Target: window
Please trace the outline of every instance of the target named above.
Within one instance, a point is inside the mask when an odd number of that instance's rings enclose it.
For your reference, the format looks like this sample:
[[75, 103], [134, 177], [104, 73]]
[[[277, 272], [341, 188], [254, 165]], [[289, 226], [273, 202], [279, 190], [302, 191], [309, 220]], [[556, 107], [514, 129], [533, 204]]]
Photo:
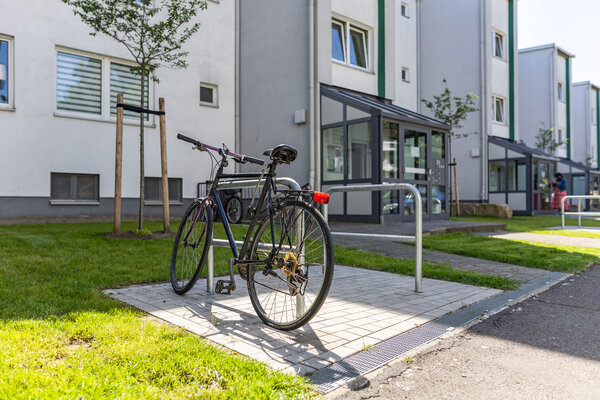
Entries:
[[340, 20], [332, 20], [332, 59], [344, 63], [368, 70], [368, 31]]
[[[162, 178], [146, 177], [144, 180], [144, 189], [145, 201], [149, 203], [157, 203], [162, 204], [163, 199], [162, 192]], [[182, 178], [168, 178], [169, 203], [182, 203]]]
[[[140, 97], [141, 81], [140, 76], [131, 71], [131, 66], [118, 63], [110, 62], [110, 97], [111, 101], [110, 108], [110, 116], [116, 116], [116, 102], [117, 94], [123, 94], [123, 103], [138, 106], [140, 105]], [[146, 77], [144, 83], [144, 108], [148, 108], [148, 98], [149, 92], [148, 77]], [[132, 118], [139, 119], [139, 114], [135, 112], [124, 110], [123, 114], [124, 118]], [[148, 113], [145, 118], [148, 119]]]
[[526, 191], [526, 165], [524, 161], [520, 160], [508, 160], [508, 191], [515, 192], [522, 192]]
[[492, 117], [494, 122], [496, 122], [504, 124], [505, 122], [505, 104], [504, 99], [500, 97], [492, 96], [492, 104], [493, 108]]
[[[121, 92], [124, 96], [124, 103], [140, 106], [140, 98], [141, 80], [139, 75], [130, 69], [136, 64], [122, 61], [118, 62], [110, 57], [88, 54], [81, 52], [64, 51], [59, 49], [57, 53], [57, 110], [59, 115], [67, 115], [86, 116], [99, 119], [108, 119], [116, 115], [116, 96]], [[144, 85], [144, 107], [148, 109], [150, 96], [150, 87], [148, 77], [146, 77]], [[139, 114], [131, 111], [124, 111], [124, 118], [139, 119]]]
[[562, 129], [558, 129], [557, 132], [557, 140], [559, 145], [562, 145], [563, 143], [563, 131]]
[[488, 184], [489, 192], [505, 192], [505, 161], [494, 161], [489, 163], [488, 180]]
[[346, 61], [345, 54], [345, 33], [344, 24], [336, 21], [332, 21], [332, 58], [339, 61], [344, 62]]
[[13, 66], [12, 57], [12, 39], [4, 36], [0, 36], [0, 108], [13, 108], [13, 77], [12, 64]]
[[494, 31], [493, 48], [493, 55], [498, 58], [505, 59], [504, 42], [504, 37], [501, 33], [495, 32]]
[[564, 101], [564, 86], [562, 82], [558, 82], [557, 85], [557, 92], [558, 98], [560, 101]]
[[401, 6], [401, 15], [405, 17], [409, 17], [408, 10], [408, 4], [404, 3], [402, 3]]
[[99, 199], [99, 175], [85, 174], [51, 173], [51, 201], [86, 202], [98, 203]]
[[404, 68], [403, 66], [401, 73], [401, 77], [402, 81], [407, 82], [409, 82], [409, 72], [408, 68]]
[[200, 83], [200, 104], [206, 106], [218, 107], [217, 96], [217, 86], [212, 84], [204, 83]]

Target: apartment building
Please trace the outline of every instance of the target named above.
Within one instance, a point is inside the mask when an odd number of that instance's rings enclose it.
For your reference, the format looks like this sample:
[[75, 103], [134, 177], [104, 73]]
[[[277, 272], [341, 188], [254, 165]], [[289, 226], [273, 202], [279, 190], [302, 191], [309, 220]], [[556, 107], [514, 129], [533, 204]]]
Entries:
[[[457, 0], [453, 1], [437, 0], [423, 0], [419, 3], [418, 26], [418, 73], [419, 77], [418, 98], [429, 100], [442, 93], [445, 87], [442, 80], [446, 80], [453, 96], [463, 97], [471, 92], [480, 97], [476, 106], [479, 110], [468, 115], [463, 127], [454, 132], [462, 136], [452, 139], [451, 155], [457, 162], [459, 196], [461, 201], [474, 202], [507, 203], [515, 210], [526, 210], [526, 198], [524, 191], [516, 190], [512, 193], [501, 192], [491, 180], [495, 172], [489, 168], [490, 158], [488, 147], [489, 138], [503, 138], [514, 141], [519, 139], [520, 101], [516, 95], [520, 77], [517, 56], [517, 9], [515, 0]], [[424, 106], [420, 104], [419, 112], [428, 113]]]
[[[416, 112], [419, 106], [418, 85], [418, 1], [348, 0], [301, 1], [287, 2], [285, 7], [273, 7], [273, 1], [258, 0], [251, 2], [239, 2], [239, 142], [241, 151], [250, 154], [258, 154], [277, 143], [288, 143], [300, 149], [298, 159], [289, 167], [284, 166], [278, 171], [282, 175], [290, 175], [300, 182], [324, 190], [331, 186], [389, 182], [413, 182], [421, 191], [426, 218], [447, 218], [446, 196], [448, 172], [446, 154], [448, 126]], [[329, 213], [340, 218], [356, 221], [372, 221], [414, 218], [414, 200], [411, 194], [394, 191], [381, 194], [365, 192], [333, 195]]]
[[600, 111], [600, 87], [588, 81], [584, 82], [577, 82], [572, 85], [573, 119], [572, 125], [573, 129], [573, 135], [578, 138], [573, 144], [573, 159], [577, 161], [596, 168], [600, 167], [598, 163], [600, 159], [598, 143], [600, 142], [600, 126], [598, 123], [598, 114]]
[[[113, 211], [115, 150], [115, 101], [117, 92], [126, 92], [125, 101], [139, 105], [139, 81], [128, 69], [134, 63], [125, 48], [108, 37], [89, 35], [90, 30], [66, 5], [32, 0], [5, 2], [0, 15], [0, 157], [0, 218], [47, 216], [96, 216], [111, 215]], [[189, 68], [183, 70], [159, 69], [160, 84], [150, 82], [147, 100], [149, 108], [158, 109], [158, 98], [164, 97], [166, 105], [167, 149], [171, 215], [182, 214], [188, 201], [196, 196], [197, 184], [209, 178], [210, 160], [206, 155], [193, 152], [190, 146], [176, 139], [177, 132], [184, 132], [209, 143], [234, 145], [235, 85], [235, 8], [232, 2], [209, 2], [208, 10], [199, 14], [200, 30], [187, 44]], [[136, 215], [139, 195], [139, 132], [137, 115], [126, 113], [123, 141], [123, 215]], [[145, 126], [146, 215], [161, 215], [160, 166], [158, 117], [149, 116]]]
[[519, 72], [521, 78], [519, 82], [520, 113], [528, 118], [521, 118], [519, 126], [522, 140], [530, 147], [536, 147], [536, 137], [541, 129], [554, 128], [554, 140], [561, 144], [556, 151], [556, 156], [571, 159], [576, 143], [579, 139], [573, 135], [572, 122], [573, 108], [571, 98], [572, 68], [572, 59], [574, 55], [554, 44], [548, 44], [519, 50]]

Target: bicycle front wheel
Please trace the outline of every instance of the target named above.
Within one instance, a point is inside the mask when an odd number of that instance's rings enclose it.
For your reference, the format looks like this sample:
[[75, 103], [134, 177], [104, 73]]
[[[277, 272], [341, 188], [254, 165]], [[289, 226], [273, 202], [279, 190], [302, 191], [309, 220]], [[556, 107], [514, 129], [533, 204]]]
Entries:
[[334, 264], [334, 255], [331, 234], [323, 216], [312, 206], [302, 201], [288, 200], [274, 211], [272, 225], [268, 216], [260, 223], [252, 243], [251, 260], [261, 260], [258, 264], [249, 263], [247, 283], [252, 304], [259, 317], [267, 325], [280, 330], [290, 330], [299, 328], [311, 320], [323, 305], [332, 281]]
[[194, 202], [188, 209], [183, 217], [177, 232], [172, 252], [170, 278], [173, 289], [177, 294], [184, 294], [192, 288], [198, 279], [207, 257], [208, 251], [212, 238], [213, 220], [211, 207], [203, 202]]

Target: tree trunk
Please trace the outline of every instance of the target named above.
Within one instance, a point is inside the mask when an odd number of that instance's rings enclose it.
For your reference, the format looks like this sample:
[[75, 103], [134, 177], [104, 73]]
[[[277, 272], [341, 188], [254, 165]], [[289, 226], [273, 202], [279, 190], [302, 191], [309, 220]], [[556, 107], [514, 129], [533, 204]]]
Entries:
[[[145, 175], [144, 168], [144, 121], [145, 113], [141, 112], [140, 115], [140, 189], [139, 204], [138, 227], [139, 231], [144, 229], [144, 190], [145, 184], [144, 179]], [[141, 71], [141, 95], [140, 106], [143, 110], [145, 103], [144, 105], [145, 79], [145, 66], [142, 66]]]

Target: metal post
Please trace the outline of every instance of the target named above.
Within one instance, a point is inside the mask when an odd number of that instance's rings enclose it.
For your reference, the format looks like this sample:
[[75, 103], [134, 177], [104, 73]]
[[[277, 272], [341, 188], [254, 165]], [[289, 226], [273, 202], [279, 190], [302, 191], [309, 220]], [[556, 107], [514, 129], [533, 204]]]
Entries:
[[561, 229], [565, 229], [565, 212], [564, 208], [565, 200], [567, 200], [563, 198], [562, 200], [561, 198]]
[[578, 207], [577, 212], [579, 213], [578, 216], [578, 227], [580, 230], [581, 226], [581, 198], [579, 198], [578, 201]]
[[[415, 247], [415, 292], [420, 293], [422, 292], [422, 223], [422, 199], [420, 193], [417, 188], [413, 186], [414, 190], [416, 206]], [[456, 192], [457, 198], [457, 208], [458, 206], [458, 192]]]
[[214, 293], [214, 253], [213, 246], [212, 243], [209, 247], [208, 253], [207, 270], [207, 292], [210, 294]]

